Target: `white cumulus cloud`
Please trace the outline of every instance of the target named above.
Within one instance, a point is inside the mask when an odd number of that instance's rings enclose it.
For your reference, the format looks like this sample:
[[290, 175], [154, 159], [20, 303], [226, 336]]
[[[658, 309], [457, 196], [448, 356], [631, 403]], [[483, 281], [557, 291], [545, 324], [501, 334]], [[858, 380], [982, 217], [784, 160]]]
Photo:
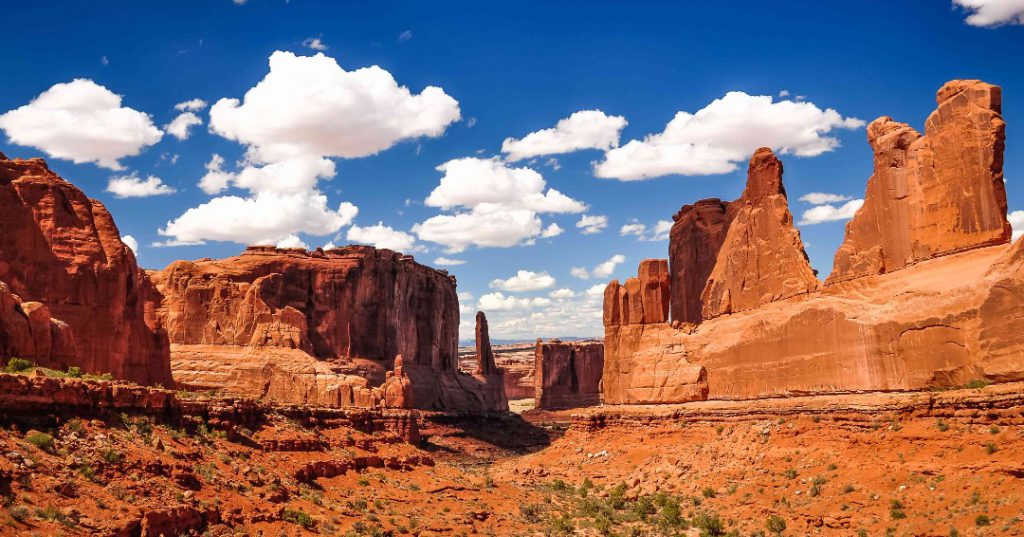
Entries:
[[106, 190], [119, 198], [147, 197], [172, 194], [176, 192], [175, 189], [163, 183], [161, 178], [151, 175], [144, 179], [140, 178], [137, 173], [134, 172], [128, 175], [110, 177]]
[[555, 285], [555, 279], [546, 272], [535, 272], [527, 270], [518, 270], [516, 275], [506, 279], [495, 279], [490, 282], [490, 287], [509, 292], [530, 292], [549, 288]]
[[450, 124], [460, 119], [459, 103], [438, 87], [428, 86], [417, 95], [399, 84], [389, 72], [375, 65], [346, 72], [333, 58], [320, 53], [313, 56], [298, 56], [289, 52], [276, 51], [269, 57], [270, 72], [240, 100], [227, 98], [218, 100], [210, 109], [210, 127], [213, 132], [246, 145], [254, 161], [272, 162], [303, 155], [352, 158], [373, 155], [407, 139], [440, 136]]
[[953, 5], [961, 7], [969, 14], [965, 20], [968, 25], [979, 27], [993, 27], [1008, 24], [1024, 25], [1024, 0], [953, 0]]
[[1024, 210], [1017, 210], [1009, 213], [1008, 218], [1013, 230], [1013, 240], [1016, 240], [1024, 234]]
[[308, 249], [308, 245], [299, 237], [296, 235], [290, 235], [282, 240], [277, 242], [276, 247], [279, 248], [295, 248]]
[[563, 230], [554, 223], [544, 226], [538, 214], [580, 213], [586, 210], [586, 205], [552, 188], [548, 188], [542, 175], [533, 169], [525, 167], [512, 168], [499, 159], [467, 157], [449, 161], [436, 168], [444, 174], [438, 185], [425, 200], [425, 206], [436, 207], [451, 212], [437, 215], [413, 226], [413, 231], [419, 239], [444, 245], [448, 253], [460, 253], [470, 246], [489, 247], [508, 247], [529, 243], [539, 237], [546, 238], [560, 234]]
[[353, 225], [349, 229], [346, 235], [347, 240], [357, 243], [365, 244], [380, 248], [393, 250], [399, 252], [416, 251], [415, 238], [407, 232], [396, 230], [379, 222], [375, 225], [364, 227]]
[[121, 237], [122, 242], [137, 256], [138, 256], [139, 245], [137, 240], [131, 235], [125, 235]]
[[787, 100], [776, 101], [770, 96], [754, 96], [734, 90], [695, 113], [678, 112], [661, 133], [648, 135], [644, 140], [634, 140], [606, 152], [604, 161], [595, 163], [594, 170], [598, 177], [625, 180], [640, 180], [672, 174], [691, 175], [705, 175], [731, 172], [758, 147], [771, 147], [778, 153], [809, 157], [833, 150], [839, 146], [839, 139], [828, 135], [835, 130], [860, 128], [865, 124], [862, 120], [844, 117], [831, 108], [823, 110], [812, 103]]
[[667, 240], [673, 223], [668, 220], [661, 220], [657, 221], [653, 228], [648, 229], [647, 225], [640, 222], [633, 218], [630, 222], [620, 227], [620, 236], [635, 236], [638, 240], [645, 241], [656, 241]]
[[307, 47], [313, 50], [320, 51], [326, 51], [329, 47], [324, 43], [320, 37], [313, 37], [307, 39], [302, 42], [303, 46]]
[[825, 222], [845, 220], [852, 219], [856, 212], [864, 203], [864, 199], [854, 199], [840, 206], [828, 204], [815, 206], [803, 212], [800, 225], [810, 225], [819, 224]]
[[76, 79], [71, 82], [56, 84], [25, 105], [0, 115], [0, 129], [4, 130], [11, 142], [36, 148], [55, 158], [65, 159], [77, 163], [92, 162], [102, 167], [117, 170], [123, 169], [119, 159], [137, 155], [146, 147], [158, 143], [164, 134], [153, 123], [149, 115], [122, 105], [122, 97], [89, 79]]
[[467, 262], [464, 260], [444, 257], [442, 256], [434, 259], [434, 264], [442, 266], [456, 266], [465, 264]]
[[824, 205], [824, 204], [841, 202], [851, 200], [852, 196], [829, 193], [817, 192], [811, 192], [800, 197], [799, 200], [814, 205]]
[[572, 298], [576, 296], [575, 292], [568, 288], [560, 288], [549, 293], [549, 297], [555, 299], [563, 299]]
[[594, 234], [602, 232], [608, 226], [608, 217], [601, 215], [583, 215], [580, 220], [576, 223], [576, 227], [582, 229], [582, 234]]
[[568, 117], [560, 120], [555, 127], [532, 132], [521, 139], [505, 138], [502, 147], [502, 152], [507, 154], [510, 162], [544, 155], [567, 153], [585, 149], [607, 150], [618, 146], [621, 130], [628, 124], [623, 116], [610, 116], [599, 110], [582, 110], [574, 113]]
[[507, 296], [500, 292], [495, 292], [481, 296], [477, 304], [478, 308], [483, 311], [504, 311], [522, 309], [527, 309], [545, 306], [551, 304], [551, 300], [543, 297], [523, 298], [511, 296]]
[[184, 112], [198, 112], [206, 108], [208, 104], [205, 100], [197, 98], [196, 98], [176, 104], [174, 108], [179, 111]]
[[184, 140], [189, 137], [191, 127], [199, 125], [203, 123], [201, 118], [192, 112], [183, 112], [177, 116], [168, 124], [164, 126], [165, 131], [169, 134], [180, 140]]
[[625, 256], [621, 254], [616, 254], [607, 260], [599, 264], [589, 271], [583, 267], [572, 267], [570, 274], [575, 277], [580, 279], [601, 278], [606, 278], [612, 275], [617, 267], [625, 261]]

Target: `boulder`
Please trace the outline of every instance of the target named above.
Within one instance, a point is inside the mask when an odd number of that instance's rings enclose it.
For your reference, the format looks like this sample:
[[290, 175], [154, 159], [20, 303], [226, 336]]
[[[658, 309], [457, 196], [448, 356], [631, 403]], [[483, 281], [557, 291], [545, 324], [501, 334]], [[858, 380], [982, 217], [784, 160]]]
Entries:
[[[65, 344], [74, 333], [75, 349], [73, 354], [66, 348], [47, 352], [39, 348], [38, 364], [61, 369], [75, 365], [90, 373], [109, 373], [118, 378], [145, 384], [172, 384], [167, 341], [155, 316], [147, 315], [146, 301], [152, 296], [151, 282], [138, 266], [134, 254], [121, 240], [119, 231], [105, 207], [50, 170], [42, 159], [0, 159], [0, 265], [0, 279], [7, 284], [9, 291], [30, 305], [36, 345], [45, 345], [44, 326], [49, 326]], [[47, 323], [45, 317], [61, 319], [61, 324]]]
[[832, 283], [899, 270], [923, 260], [983, 246], [1008, 243], [1013, 233], [1007, 219], [1007, 205], [1003, 173], [1003, 155], [1006, 125], [1001, 116], [1001, 91], [999, 87], [975, 80], [957, 80], [945, 84], [937, 93], [938, 108], [927, 118], [924, 137], [907, 125], [884, 116], [871, 123], [867, 130], [868, 140], [874, 151], [874, 173], [868, 182], [864, 204], [847, 225], [844, 242], [836, 252], [833, 270], [826, 283]]

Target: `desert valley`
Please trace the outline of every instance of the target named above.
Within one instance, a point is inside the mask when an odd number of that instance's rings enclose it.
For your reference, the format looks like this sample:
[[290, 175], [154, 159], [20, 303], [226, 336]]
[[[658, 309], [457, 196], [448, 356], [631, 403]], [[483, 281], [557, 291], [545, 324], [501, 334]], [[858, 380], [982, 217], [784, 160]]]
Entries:
[[766, 147], [752, 153], [743, 194], [735, 201], [679, 199], [664, 259], [643, 259], [635, 277], [607, 282], [603, 296], [603, 338], [492, 345], [486, 310], [475, 314], [475, 347], [459, 348], [457, 277], [398, 251], [358, 245], [321, 249], [251, 246], [232, 258], [176, 261], [162, 270], [142, 270], [107, 209], [39, 158], [0, 158], [0, 482], [0, 535], [216, 536], [385, 535], [1024, 535], [1024, 241], [1011, 241], [1003, 167], [1006, 129], [1001, 88], [981, 81], [956, 79], [942, 86], [922, 132], [887, 116], [866, 126], [875, 168], [827, 277], [813, 271], [789, 206], [781, 158]]

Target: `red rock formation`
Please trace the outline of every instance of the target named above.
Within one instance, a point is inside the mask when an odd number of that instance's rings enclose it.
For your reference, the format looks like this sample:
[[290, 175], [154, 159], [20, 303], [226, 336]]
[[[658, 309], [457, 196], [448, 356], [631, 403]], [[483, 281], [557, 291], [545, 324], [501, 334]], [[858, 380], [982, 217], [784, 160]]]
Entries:
[[684, 205], [673, 218], [674, 222], [670, 232], [669, 263], [671, 298], [671, 320], [675, 322], [698, 324], [703, 320], [701, 296], [714, 266], [734, 214], [728, 211], [730, 204], [717, 199], [704, 199], [690, 205]]
[[47, 307], [40, 302], [22, 302], [20, 297], [11, 293], [5, 283], [0, 280], [0, 362], [6, 363], [9, 358], [16, 357], [28, 359], [43, 365], [52, 365], [73, 362], [76, 356], [74, 338], [70, 328], [62, 321], [52, 318]]
[[73, 365], [93, 373], [111, 373], [116, 377], [146, 384], [159, 383], [171, 385], [167, 342], [154, 317], [146, 317], [145, 302], [151, 283], [138, 267], [133, 252], [121, 241], [119, 232], [106, 208], [99, 202], [88, 198], [77, 188], [52, 172], [41, 159], [13, 160], [0, 159], [0, 281], [6, 282], [10, 291], [24, 300], [44, 304], [46, 309], [36, 312], [35, 321], [44, 324], [41, 319], [48, 313], [67, 324], [74, 336], [77, 351], [73, 357], [57, 352], [44, 360], [37, 355], [40, 364], [62, 369]]
[[721, 315], [753, 309], [768, 303], [815, 291], [821, 286], [804, 251], [799, 232], [794, 226], [782, 181], [783, 165], [767, 147], [756, 150], [750, 161], [747, 186], [741, 196], [729, 210], [735, 214], [730, 223], [724, 241], [702, 297], [704, 318], [709, 319]]
[[1001, 91], [999, 87], [975, 80], [947, 82], [937, 93], [938, 108], [926, 120], [925, 137], [906, 124], [882, 116], [870, 124], [867, 131], [868, 140], [874, 151], [874, 173], [868, 183], [864, 204], [847, 226], [845, 241], [835, 254], [834, 268], [827, 283], [843, 281], [862, 276], [895, 271], [923, 260], [982, 246], [1009, 242], [1012, 231], [1006, 219], [1007, 205], [1003, 175], [1005, 124], [1001, 116]]
[[[689, 398], [738, 399], [795, 394], [914, 389], [957, 386], [979, 378], [1000, 382], [1024, 380], [1024, 242], [1005, 246], [1005, 202], [991, 182], [996, 163], [1002, 163], [1001, 123], [979, 110], [999, 110], [991, 85], [969, 82], [948, 84], [939, 92], [940, 109], [929, 120], [929, 143], [922, 142], [908, 129], [877, 121], [872, 127], [871, 139], [902, 138], [878, 144], [915, 149], [915, 153], [888, 153], [890, 160], [876, 160], [876, 175], [868, 192], [897, 191], [884, 202], [870, 199], [849, 228], [847, 243], [884, 261], [867, 263], [879, 269], [831, 279], [829, 285], [817, 289], [792, 226], [781, 183], [781, 167], [771, 155], [758, 151], [751, 165], [751, 178], [705, 291], [705, 318], [702, 323], [669, 326], [662, 322], [635, 323], [636, 291], [611, 281], [605, 293], [605, 404], [680, 402]], [[866, 218], [885, 213], [903, 214], [885, 221], [904, 228], [875, 233], [876, 247], [863, 242]], [[913, 174], [918, 207], [904, 206], [898, 185]], [[889, 272], [891, 243], [911, 253], [899, 270]], [[914, 160], [933, 163], [911, 172], [899, 171]], [[955, 249], [946, 249], [937, 230], [946, 230]], [[777, 300], [799, 294], [800, 300]], [[990, 175], [977, 171], [978, 162]]]
[[220, 260], [179, 261], [151, 275], [164, 298], [158, 313], [170, 337], [174, 374], [179, 381], [195, 387], [230, 388], [233, 392], [281, 400], [341, 406], [376, 404], [380, 399], [371, 393], [368, 400], [360, 390], [384, 384], [398, 354], [405, 357], [402, 370], [413, 388], [409, 404], [418, 408], [485, 410], [502, 408], [502, 389], [483, 379], [457, 372], [458, 305], [453, 276], [416, 263], [411, 256], [364, 246], [350, 246], [325, 252], [250, 246], [241, 256]]
[[601, 404], [601, 381], [604, 364], [604, 344], [599, 342], [563, 342], [559, 340], [552, 340], [546, 343], [538, 339], [535, 351], [536, 390], [535, 407], [542, 409], [558, 409], [582, 407]]
[[494, 357], [489, 338], [489, 333], [487, 321], [484, 312], [478, 311], [476, 315], [475, 336], [477, 367], [475, 373], [481, 375], [501, 374], [501, 370], [496, 366]]

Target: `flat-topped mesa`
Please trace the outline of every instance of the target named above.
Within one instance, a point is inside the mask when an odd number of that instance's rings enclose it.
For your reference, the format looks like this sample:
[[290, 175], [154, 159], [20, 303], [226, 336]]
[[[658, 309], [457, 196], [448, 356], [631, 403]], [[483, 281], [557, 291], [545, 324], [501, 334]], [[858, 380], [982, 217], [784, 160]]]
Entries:
[[886, 117], [877, 118], [867, 129], [868, 140], [874, 151], [874, 172], [867, 185], [864, 204], [847, 225], [844, 242], [836, 252], [833, 271], [827, 280], [829, 284], [865, 276], [896, 271], [921, 261], [970, 249], [1009, 242], [1013, 231], [1006, 218], [1007, 205], [1003, 173], [1005, 123], [1001, 116], [1001, 91], [999, 87], [975, 80], [959, 80], [946, 83], [937, 93], [938, 108], [927, 118], [924, 137], [909, 126]]
[[742, 196], [730, 205], [729, 212], [734, 213], [702, 297], [702, 317], [708, 319], [727, 314], [753, 309], [768, 303], [812, 292], [820, 288], [820, 283], [811, 267], [789, 209], [785, 190], [782, 183], [783, 165], [769, 148], [759, 148], [752, 157], [748, 169], [748, 181]]
[[[239, 256], [220, 260], [179, 261], [152, 275], [164, 298], [158, 313], [170, 337], [173, 373], [180, 382], [198, 388], [222, 387], [226, 382], [233, 393], [285, 401], [336, 406], [375, 406], [397, 402], [395, 379], [406, 378], [412, 391], [401, 398], [403, 405], [426, 409], [487, 410], [504, 409], [502, 386], [494, 387], [486, 375], [478, 377], [457, 371], [458, 307], [455, 277], [415, 262], [412, 256], [366, 246], [349, 246], [325, 251], [252, 246]], [[404, 357], [400, 375], [394, 362], [399, 355]]]
[[602, 395], [601, 382], [604, 364], [604, 345], [600, 342], [564, 342], [556, 339], [545, 342], [538, 338], [535, 350], [535, 407], [542, 409], [561, 409], [600, 405]]
[[475, 373], [479, 375], [489, 375], [500, 374], [503, 372], [496, 365], [493, 351], [490, 345], [488, 324], [484, 312], [478, 311], [476, 315], [475, 336], [477, 367]]
[[703, 320], [701, 296], [716, 262], [735, 212], [728, 209], [737, 205], [717, 199], [703, 199], [691, 205], [684, 205], [673, 218], [674, 222], [670, 232], [669, 255], [671, 318], [673, 324], [680, 323], [698, 324]]
[[147, 303], [152, 294], [152, 283], [137, 264], [134, 254], [123, 242], [110, 214], [100, 202], [90, 199], [79, 189], [50, 170], [42, 159], [3, 159], [0, 165], [0, 278], [21, 301], [41, 303], [46, 311], [36, 308], [35, 322], [40, 323], [44, 313], [65, 323], [73, 334], [75, 350], [72, 357], [68, 351], [35, 353], [39, 365], [63, 369], [74, 365], [89, 373], [111, 373], [114, 377], [140, 383], [172, 385], [167, 340]]

